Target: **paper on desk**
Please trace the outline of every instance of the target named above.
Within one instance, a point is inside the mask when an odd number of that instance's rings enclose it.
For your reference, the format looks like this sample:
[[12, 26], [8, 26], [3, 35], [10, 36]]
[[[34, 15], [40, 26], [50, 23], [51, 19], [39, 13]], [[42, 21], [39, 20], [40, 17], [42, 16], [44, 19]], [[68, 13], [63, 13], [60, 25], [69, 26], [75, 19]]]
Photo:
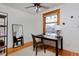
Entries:
[[57, 39], [56, 36], [57, 35], [44, 35], [44, 37], [45, 37], [53, 39]]

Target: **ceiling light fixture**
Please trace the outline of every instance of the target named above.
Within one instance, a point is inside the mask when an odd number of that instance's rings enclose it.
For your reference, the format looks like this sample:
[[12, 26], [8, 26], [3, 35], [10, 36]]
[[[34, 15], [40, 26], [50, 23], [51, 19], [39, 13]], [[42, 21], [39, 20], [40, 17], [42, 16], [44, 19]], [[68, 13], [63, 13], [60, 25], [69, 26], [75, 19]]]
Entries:
[[36, 6], [35, 11], [37, 14], [40, 10], [40, 8]]
[[33, 6], [29, 6], [25, 8], [28, 8], [35, 7], [35, 11], [37, 14], [40, 10], [40, 8], [48, 9], [48, 7], [40, 5], [42, 4], [40, 3], [33, 3]]

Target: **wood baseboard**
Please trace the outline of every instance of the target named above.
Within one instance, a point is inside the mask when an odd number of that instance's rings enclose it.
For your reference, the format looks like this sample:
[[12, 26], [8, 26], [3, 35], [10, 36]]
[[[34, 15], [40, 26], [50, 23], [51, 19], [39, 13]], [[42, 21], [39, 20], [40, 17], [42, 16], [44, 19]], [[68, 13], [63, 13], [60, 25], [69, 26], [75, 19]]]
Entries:
[[[8, 48], [8, 54], [14, 53], [23, 49], [28, 47], [32, 46], [32, 41], [25, 43], [24, 45], [16, 48]], [[59, 48], [60, 52], [59, 50], [59, 55], [64, 56], [79, 56], [79, 53], [72, 52], [65, 50], [60, 50]], [[55, 52], [55, 47], [51, 47], [51, 46], [47, 48], [48, 51]]]

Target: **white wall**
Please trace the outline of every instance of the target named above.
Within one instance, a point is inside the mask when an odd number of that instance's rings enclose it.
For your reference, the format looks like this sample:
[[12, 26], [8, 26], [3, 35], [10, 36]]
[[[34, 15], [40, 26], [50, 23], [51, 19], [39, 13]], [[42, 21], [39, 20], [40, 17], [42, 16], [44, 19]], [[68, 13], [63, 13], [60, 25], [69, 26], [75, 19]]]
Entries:
[[23, 24], [24, 34], [24, 42], [27, 42], [32, 40], [31, 37], [31, 33], [34, 33], [34, 31], [36, 27], [34, 26], [36, 26], [35, 22], [35, 18], [34, 15], [29, 14], [27, 13], [13, 8], [0, 4], [0, 12], [4, 12], [8, 13], [8, 28], [9, 26], [8, 31], [9, 31], [8, 34], [9, 34], [8, 39], [8, 44], [9, 42], [8, 46], [11, 47], [12, 47], [13, 40], [12, 39], [12, 24]]
[[[67, 4], [65, 5], [60, 7], [61, 9], [61, 22], [65, 22], [67, 24], [64, 26], [61, 25], [63, 29], [61, 30], [63, 30], [64, 42], [64, 49], [76, 52], [79, 52], [79, 35], [78, 37], [79, 33], [79, 26], [78, 28], [79, 24], [79, 6], [78, 8], [79, 4]], [[70, 16], [74, 16], [73, 20], [72, 18], [71, 20]], [[65, 16], [62, 16], [63, 15]]]
[[[61, 20], [61, 25], [60, 25], [61, 26], [61, 30], [62, 30], [63, 37], [64, 39], [63, 39], [64, 41], [63, 41], [64, 48], [65, 50], [69, 50], [69, 51], [78, 52], [79, 53], [79, 29], [78, 26], [79, 26], [79, 4], [63, 4], [62, 6], [59, 6], [52, 9], [51, 10], [59, 9], [60, 8], [61, 9], [61, 14], [60, 14], [60, 17], [61, 19], [60, 20]], [[40, 25], [40, 24], [42, 24], [42, 17], [40, 13], [39, 16], [37, 17], [39, 20], [38, 20], [39, 25], [38, 26], [40, 27], [40, 29], [38, 28], [38, 31], [41, 31], [42, 28], [42, 25]], [[65, 25], [62, 25], [63, 22], [67, 23]], [[72, 19], [69, 17], [74, 16], [74, 18]], [[39, 21], [40, 20], [40, 21]]]

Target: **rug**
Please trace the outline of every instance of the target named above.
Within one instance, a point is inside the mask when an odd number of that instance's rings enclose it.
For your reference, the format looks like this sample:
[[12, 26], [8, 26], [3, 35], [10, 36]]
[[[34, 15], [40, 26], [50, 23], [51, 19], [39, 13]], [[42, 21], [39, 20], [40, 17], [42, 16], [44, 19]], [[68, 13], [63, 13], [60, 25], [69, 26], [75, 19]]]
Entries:
[[[33, 51], [33, 47], [31, 45], [30, 47], [22, 49], [22, 50], [16, 52], [9, 55], [10, 56], [35, 56], [35, 52], [37, 51]], [[47, 50], [46, 49], [46, 53], [44, 53], [44, 50], [40, 50], [39, 52], [38, 50], [37, 56], [55, 56], [55, 53], [51, 52]]]

